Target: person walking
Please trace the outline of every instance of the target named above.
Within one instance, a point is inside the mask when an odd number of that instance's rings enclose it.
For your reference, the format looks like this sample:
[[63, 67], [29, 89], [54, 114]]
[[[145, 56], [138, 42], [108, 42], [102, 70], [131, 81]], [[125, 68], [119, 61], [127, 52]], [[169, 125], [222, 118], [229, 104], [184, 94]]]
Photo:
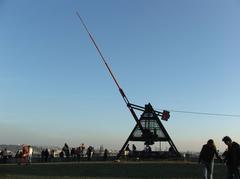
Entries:
[[227, 169], [227, 179], [238, 179], [240, 178], [239, 171], [238, 166], [239, 168], [240, 162], [240, 148], [239, 144], [233, 141], [232, 140], [229, 136], [224, 136], [222, 140], [228, 147], [226, 151], [224, 153]]
[[221, 159], [218, 154], [213, 139], [209, 139], [207, 142], [207, 144], [203, 145], [203, 146], [200, 153], [199, 158], [199, 163], [202, 163], [204, 167], [204, 178], [207, 179], [212, 179], [213, 177], [214, 161], [214, 157], [216, 156], [220, 161]]

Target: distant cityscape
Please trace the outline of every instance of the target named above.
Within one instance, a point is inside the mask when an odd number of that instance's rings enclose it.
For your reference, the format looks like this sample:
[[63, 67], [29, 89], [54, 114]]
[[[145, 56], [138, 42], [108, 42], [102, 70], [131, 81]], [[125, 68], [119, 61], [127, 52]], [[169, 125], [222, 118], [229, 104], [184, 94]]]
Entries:
[[[34, 148], [33, 149], [33, 155], [36, 156], [40, 156], [42, 151], [47, 149], [50, 150], [54, 150], [56, 154], [59, 154], [62, 149], [62, 147], [58, 146], [52, 146], [48, 145], [44, 146], [36, 146], [34, 145], [30, 147]], [[22, 150], [22, 146], [21, 144], [15, 145], [17, 144], [0, 144], [0, 152], [4, 150], [5, 149], [7, 149], [8, 153], [12, 155], [14, 157], [16, 153], [20, 150]], [[105, 149], [103, 145], [98, 146], [100, 147], [94, 148], [94, 153], [98, 154], [102, 154], [103, 153]], [[183, 151], [181, 152], [183, 155], [198, 156], [199, 154], [199, 152], [187, 151]], [[118, 153], [118, 150], [110, 149], [108, 149], [109, 153], [114, 156], [115, 155]], [[160, 150], [157, 148], [155, 148], [155, 150]]]

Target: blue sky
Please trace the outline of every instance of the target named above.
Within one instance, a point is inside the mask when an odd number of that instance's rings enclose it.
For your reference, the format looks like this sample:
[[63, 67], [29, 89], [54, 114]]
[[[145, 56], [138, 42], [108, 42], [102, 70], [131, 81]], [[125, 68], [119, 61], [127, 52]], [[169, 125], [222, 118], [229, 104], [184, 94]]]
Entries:
[[[240, 2], [236, 0], [227, 1], [223, 0], [204, 1], [188, 0], [160, 0], [129, 0], [116, 1], [110, 0], [82, 0], [78, 1], [56, 0], [47, 1], [13, 0], [0, 0], [0, 143], [13, 144], [28, 143], [38, 145], [62, 145], [66, 142], [75, 147], [83, 142], [90, 145], [98, 146], [102, 144], [110, 148], [118, 148], [125, 142], [135, 123], [104, 66], [75, 13], [79, 11], [96, 40], [119, 82], [131, 102], [143, 106], [149, 102], [157, 109], [180, 110], [233, 114], [239, 114], [240, 96], [239, 68], [240, 64]], [[222, 150], [226, 147], [221, 141], [223, 136], [228, 135], [240, 143], [239, 118], [235, 118], [216, 116], [202, 116], [176, 113], [172, 112], [170, 120], [163, 123], [179, 150], [200, 150], [201, 146], [210, 138], [214, 139], [218, 147]]]

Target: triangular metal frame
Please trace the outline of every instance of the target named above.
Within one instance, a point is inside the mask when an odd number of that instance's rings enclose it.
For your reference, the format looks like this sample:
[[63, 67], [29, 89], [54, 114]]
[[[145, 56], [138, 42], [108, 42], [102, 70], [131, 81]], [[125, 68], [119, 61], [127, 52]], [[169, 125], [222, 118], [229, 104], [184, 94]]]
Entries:
[[[160, 120], [158, 116], [159, 116], [153, 108], [150, 103], [146, 105], [140, 117], [139, 121], [141, 124], [145, 134], [143, 134], [143, 132], [139, 127], [137, 123], [119, 152], [117, 156], [117, 158], [121, 158], [119, 157], [122, 156], [124, 152], [123, 152], [130, 141], [141, 141], [145, 143], [147, 145], [151, 145], [155, 143], [153, 142], [160, 142], [164, 141], [169, 143], [171, 149], [170, 149], [174, 156], [179, 157], [181, 156], [175, 145], [172, 140], [167, 131]], [[134, 108], [137, 109], [139, 108]]]

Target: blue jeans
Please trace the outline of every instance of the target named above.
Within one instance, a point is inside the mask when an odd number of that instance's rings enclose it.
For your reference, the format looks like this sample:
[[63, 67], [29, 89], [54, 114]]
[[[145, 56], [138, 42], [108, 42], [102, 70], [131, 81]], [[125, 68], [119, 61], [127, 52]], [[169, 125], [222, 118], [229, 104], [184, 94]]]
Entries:
[[202, 162], [204, 167], [204, 179], [213, 179], [213, 175], [214, 161], [210, 161], [212, 162]]

